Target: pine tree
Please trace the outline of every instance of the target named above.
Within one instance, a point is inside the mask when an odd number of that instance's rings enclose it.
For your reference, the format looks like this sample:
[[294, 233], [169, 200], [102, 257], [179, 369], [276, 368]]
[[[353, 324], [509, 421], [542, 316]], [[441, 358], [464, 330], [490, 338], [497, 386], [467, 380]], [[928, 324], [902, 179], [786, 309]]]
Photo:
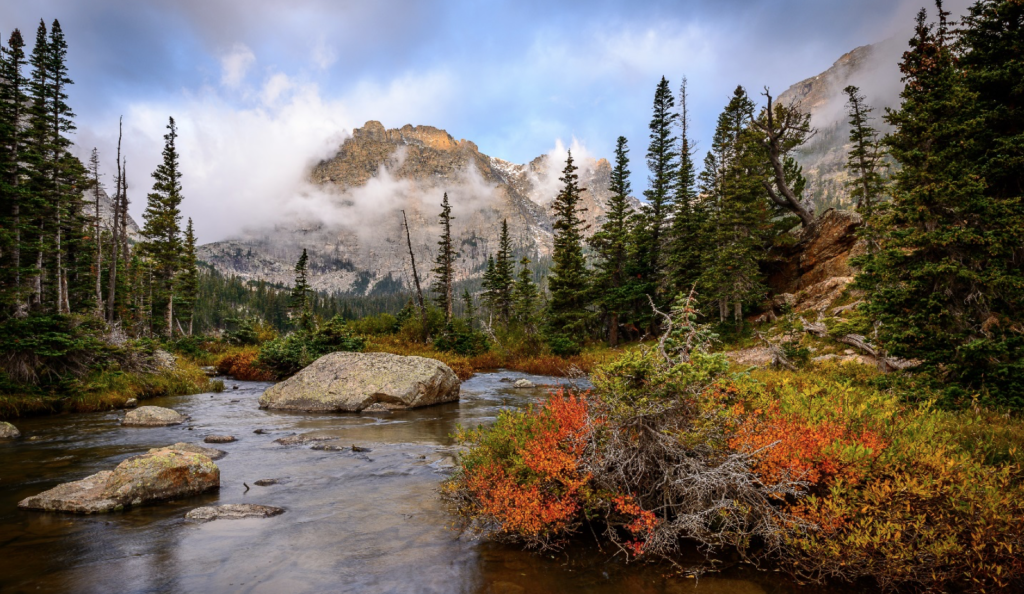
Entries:
[[610, 189], [612, 196], [609, 200], [605, 220], [600, 229], [588, 240], [596, 255], [595, 294], [597, 303], [608, 320], [608, 338], [610, 346], [615, 347], [618, 341], [618, 330], [620, 319], [638, 299], [638, 289], [629, 272], [631, 241], [634, 220], [628, 200], [630, 190], [627, 139], [621, 136], [616, 140], [615, 163], [611, 175]]
[[301, 331], [311, 332], [315, 329], [311, 301], [312, 290], [307, 280], [308, 268], [308, 250], [304, 249], [294, 268], [295, 274], [295, 280], [290, 293], [290, 308], [293, 319], [298, 317], [298, 326]]
[[581, 194], [585, 189], [579, 188], [577, 169], [570, 151], [560, 181], [565, 185], [553, 203], [554, 218], [554, 234], [553, 263], [548, 281], [550, 293], [545, 330], [549, 344], [555, 352], [568, 353], [578, 351], [578, 338], [585, 336], [592, 318], [588, 308], [590, 300], [590, 289], [583, 251], [583, 233], [585, 226], [579, 215]]
[[872, 108], [865, 103], [865, 98], [860, 93], [858, 87], [850, 85], [843, 89], [848, 98], [847, 105], [851, 129], [849, 139], [852, 147], [849, 153], [846, 168], [852, 179], [846, 183], [850, 190], [850, 196], [856, 200], [856, 208], [869, 221], [873, 216], [875, 207], [881, 200], [884, 189], [884, 178], [882, 174], [884, 153], [876, 131], [870, 124]]
[[814, 221], [813, 205], [805, 203], [802, 198], [803, 177], [792, 153], [806, 143], [815, 132], [810, 125], [810, 114], [801, 112], [796, 107], [774, 102], [769, 90], [765, 88], [764, 95], [768, 102], [757, 118], [750, 118], [752, 136], [762, 149], [761, 164], [767, 174], [761, 184], [773, 205], [798, 217], [801, 225], [806, 227]]
[[476, 309], [473, 298], [468, 289], [464, 287], [462, 298], [464, 309], [464, 316], [471, 331], [475, 329]]
[[145, 249], [147, 256], [152, 260], [154, 279], [151, 322], [155, 332], [164, 332], [169, 336], [173, 336], [175, 280], [181, 262], [182, 248], [180, 225], [180, 204], [182, 200], [181, 174], [178, 154], [176, 148], [177, 129], [172, 116], [167, 126], [168, 132], [164, 137], [163, 161], [152, 174], [154, 180], [153, 191], [147, 195], [147, 207], [143, 215], [145, 222], [142, 234], [146, 238]]
[[493, 257], [489, 257], [488, 266], [483, 278], [484, 300], [490, 312], [502, 326], [506, 326], [512, 318], [513, 298], [512, 294], [515, 278], [515, 274], [511, 241], [506, 218], [502, 224], [502, 229], [499, 239], [497, 252]]
[[436, 294], [435, 302], [444, 313], [446, 326], [451, 323], [453, 314], [454, 292], [454, 264], [459, 255], [455, 250], [451, 234], [451, 221], [455, 218], [451, 214], [451, 207], [446, 193], [444, 193], [439, 220], [442, 230], [441, 237], [438, 242], [438, 251], [435, 261], [435, 268], [431, 270], [435, 276], [431, 290]]
[[652, 118], [649, 125], [650, 133], [650, 143], [646, 157], [650, 175], [648, 179], [649, 188], [643, 192], [647, 202], [643, 208], [642, 225], [639, 230], [638, 254], [641, 278], [644, 284], [643, 291], [660, 302], [659, 282], [663, 277], [665, 262], [664, 245], [678, 182], [678, 154], [676, 150], [677, 137], [672, 132], [678, 116], [674, 111], [674, 98], [667, 79], [662, 76], [655, 93]]
[[878, 252], [866, 258], [857, 283], [869, 292], [867, 311], [878, 323], [878, 337], [891, 355], [919, 359], [940, 378], [960, 384], [963, 397], [980, 392], [999, 404], [1024, 407], [1024, 336], [1019, 327], [1024, 315], [1024, 97], [1020, 82], [1024, 77], [1019, 50], [1024, 44], [1024, 7], [1019, 2], [989, 0], [973, 4], [957, 36], [950, 30], [940, 3], [938, 24], [929, 24], [924, 10], [919, 13], [914, 36], [900, 66], [906, 83], [900, 108], [885, 117], [896, 130], [884, 140], [890, 154], [902, 166], [894, 173], [890, 202], [879, 227], [887, 230]]
[[764, 291], [759, 268], [764, 246], [768, 215], [763, 193], [762, 182], [764, 178], [763, 156], [755, 135], [748, 127], [754, 107], [743, 87], [737, 87], [730, 101], [718, 119], [715, 135], [701, 175], [701, 189], [707, 203], [707, 217], [702, 234], [713, 249], [706, 250], [702, 256], [702, 268], [698, 283], [704, 298], [718, 302], [720, 320], [725, 321], [731, 305], [737, 326], [742, 326], [742, 307], [744, 302], [759, 297]]
[[26, 62], [23, 39], [19, 30], [15, 29], [10, 36], [7, 47], [0, 52], [0, 202], [0, 215], [6, 223], [2, 227], [1, 246], [3, 257], [0, 273], [2, 277], [3, 305], [15, 315], [20, 316], [26, 314], [24, 280], [32, 271], [23, 255], [27, 237], [25, 221], [32, 218], [26, 209], [30, 206], [23, 182], [26, 173], [26, 140], [22, 122], [28, 100], [26, 93], [26, 82], [23, 72]]
[[187, 335], [192, 336], [196, 305], [199, 295], [199, 278], [198, 263], [196, 253], [196, 242], [192, 219], [189, 218], [186, 226], [182, 259], [180, 266], [181, 273], [177, 282], [177, 289], [179, 293], [177, 312], [177, 318], [187, 320]]
[[696, 188], [697, 178], [693, 157], [695, 146], [689, 135], [689, 122], [687, 81], [684, 76], [680, 89], [679, 102], [680, 149], [674, 213], [669, 242], [669, 252], [667, 265], [669, 277], [668, 284], [673, 294], [688, 292], [700, 276], [701, 254], [711, 247], [701, 241], [701, 230], [703, 215]]
[[533, 279], [533, 272], [530, 268], [531, 261], [525, 255], [520, 261], [520, 269], [513, 290], [513, 320], [528, 334], [535, 334], [540, 299], [539, 290]]

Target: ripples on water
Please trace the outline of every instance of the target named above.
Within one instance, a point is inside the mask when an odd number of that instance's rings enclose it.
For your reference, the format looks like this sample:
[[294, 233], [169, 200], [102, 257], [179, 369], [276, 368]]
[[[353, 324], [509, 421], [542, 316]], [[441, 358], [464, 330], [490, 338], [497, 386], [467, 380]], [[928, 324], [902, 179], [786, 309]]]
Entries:
[[[22, 441], [0, 443], [0, 592], [53, 593], [189, 592], [304, 593], [321, 592], [514, 594], [519, 593], [779, 593], [796, 591], [775, 575], [736, 568], [696, 580], [670, 576], [670, 568], [639, 564], [627, 565], [589, 543], [564, 553], [542, 556], [505, 546], [464, 539], [446, 527], [451, 521], [437, 497], [437, 488], [453, 458], [451, 435], [458, 424], [470, 427], [493, 421], [501, 409], [522, 407], [543, 398], [546, 389], [515, 389], [501, 378], [526, 378], [542, 385], [561, 380], [509, 372], [482, 373], [462, 384], [462, 401], [380, 417], [347, 414], [297, 414], [258, 410], [258, 398], [268, 384], [227, 380], [225, 392], [149, 400], [145, 404], [169, 407], [192, 417], [185, 425], [163, 428], [122, 428], [117, 423], [123, 411], [58, 416], [21, 420]], [[229, 452], [217, 463], [221, 470], [220, 492], [106, 515], [79, 516], [18, 511], [17, 501], [65, 482], [112, 468], [124, 458], [177, 442], [200, 443], [207, 434], [234, 434], [238, 442], [210, 446]], [[200, 505], [246, 502], [285, 507], [285, 515], [264, 519], [185, 523], [185, 512]], [[312, 450], [308, 445], [281, 446], [274, 439], [310, 432], [372, 449], [369, 453]], [[280, 479], [278, 484], [261, 488], [252, 483], [265, 478]]]

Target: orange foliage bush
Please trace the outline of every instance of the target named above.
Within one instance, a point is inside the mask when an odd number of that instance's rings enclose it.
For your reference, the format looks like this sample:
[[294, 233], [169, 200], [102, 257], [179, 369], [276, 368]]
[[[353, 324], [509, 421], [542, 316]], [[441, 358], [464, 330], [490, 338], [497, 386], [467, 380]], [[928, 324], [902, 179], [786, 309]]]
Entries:
[[570, 531], [578, 520], [588, 495], [587, 487], [590, 476], [579, 467], [593, 427], [585, 395], [578, 396], [559, 390], [540, 409], [520, 412], [504, 412], [492, 428], [460, 433], [461, 441], [476, 445], [463, 459], [459, 471], [445, 484], [444, 493], [458, 508], [459, 514], [472, 529], [498, 534], [536, 546], [546, 546], [553, 539]]
[[230, 376], [242, 381], [273, 381], [277, 379], [273, 373], [261, 366], [258, 362], [258, 349], [246, 349], [240, 351], [229, 353], [221, 358], [217, 363], [218, 373]]

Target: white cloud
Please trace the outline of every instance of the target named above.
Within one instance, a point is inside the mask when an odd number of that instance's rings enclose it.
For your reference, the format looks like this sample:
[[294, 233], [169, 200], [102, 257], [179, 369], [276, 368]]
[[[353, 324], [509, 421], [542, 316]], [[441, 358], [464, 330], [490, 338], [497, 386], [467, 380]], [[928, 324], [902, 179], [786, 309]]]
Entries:
[[229, 88], [237, 88], [244, 79], [248, 71], [256, 61], [255, 54], [245, 45], [237, 42], [228, 53], [221, 57], [221, 65], [222, 71], [221, 84]]
[[326, 38], [321, 36], [314, 45], [311, 52], [311, 58], [314, 64], [321, 70], [325, 70], [334, 64], [337, 60], [337, 53], [335, 49], [327, 43]]
[[261, 99], [265, 106], [271, 106], [275, 104], [280, 97], [294, 86], [290, 78], [286, 75], [282, 73], [275, 73], [267, 78], [263, 86], [261, 93]]

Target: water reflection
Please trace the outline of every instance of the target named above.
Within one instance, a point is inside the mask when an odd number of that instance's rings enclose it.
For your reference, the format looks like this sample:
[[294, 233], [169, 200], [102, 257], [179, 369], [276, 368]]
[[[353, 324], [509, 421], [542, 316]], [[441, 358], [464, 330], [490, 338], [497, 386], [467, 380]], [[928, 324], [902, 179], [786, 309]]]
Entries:
[[[795, 590], [774, 575], [737, 569], [696, 580], [669, 576], [668, 568], [620, 563], [590, 542], [562, 554], [542, 556], [508, 547], [463, 539], [447, 528], [450, 521], [435, 493], [452, 453], [451, 435], [458, 424], [469, 427], [492, 421], [502, 409], [521, 407], [542, 398], [546, 389], [514, 389], [505, 379], [527, 378], [541, 385], [558, 380], [509, 372], [481, 374], [464, 383], [462, 402], [379, 417], [339, 414], [298, 414], [258, 410], [257, 399], [267, 384], [228, 381], [226, 392], [148, 401], [192, 416], [185, 426], [143, 429], [123, 428], [117, 424], [120, 413], [70, 415], [24, 420], [17, 424], [28, 439], [0, 445], [0, 592], [269, 592], [419, 592], [512, 593], [639, 592], [646, 593], [789, 592]], [[71, 516], [20, 511], [16, 501], [58, 484], [111, 468], [126, 457], [180, 441], [198, 443], [208, 434], [234, 434], [239, 441], [215, 446], [229, 453], [219, 461], [223, 485], [218, 493], [102, 516]], [[184, 522], [184, 513], [202, 503], [258, 503], [286, 508], [286, 514], [268, 519], [212, 522], [200, 525]], [[316, 450], [306, 445], [282, 446], [274, 440], [303, 433], [336, 438], [372, 449], [367, 453]], [[278, 484], [259, 488], [255, 480], [278, 479]]]

